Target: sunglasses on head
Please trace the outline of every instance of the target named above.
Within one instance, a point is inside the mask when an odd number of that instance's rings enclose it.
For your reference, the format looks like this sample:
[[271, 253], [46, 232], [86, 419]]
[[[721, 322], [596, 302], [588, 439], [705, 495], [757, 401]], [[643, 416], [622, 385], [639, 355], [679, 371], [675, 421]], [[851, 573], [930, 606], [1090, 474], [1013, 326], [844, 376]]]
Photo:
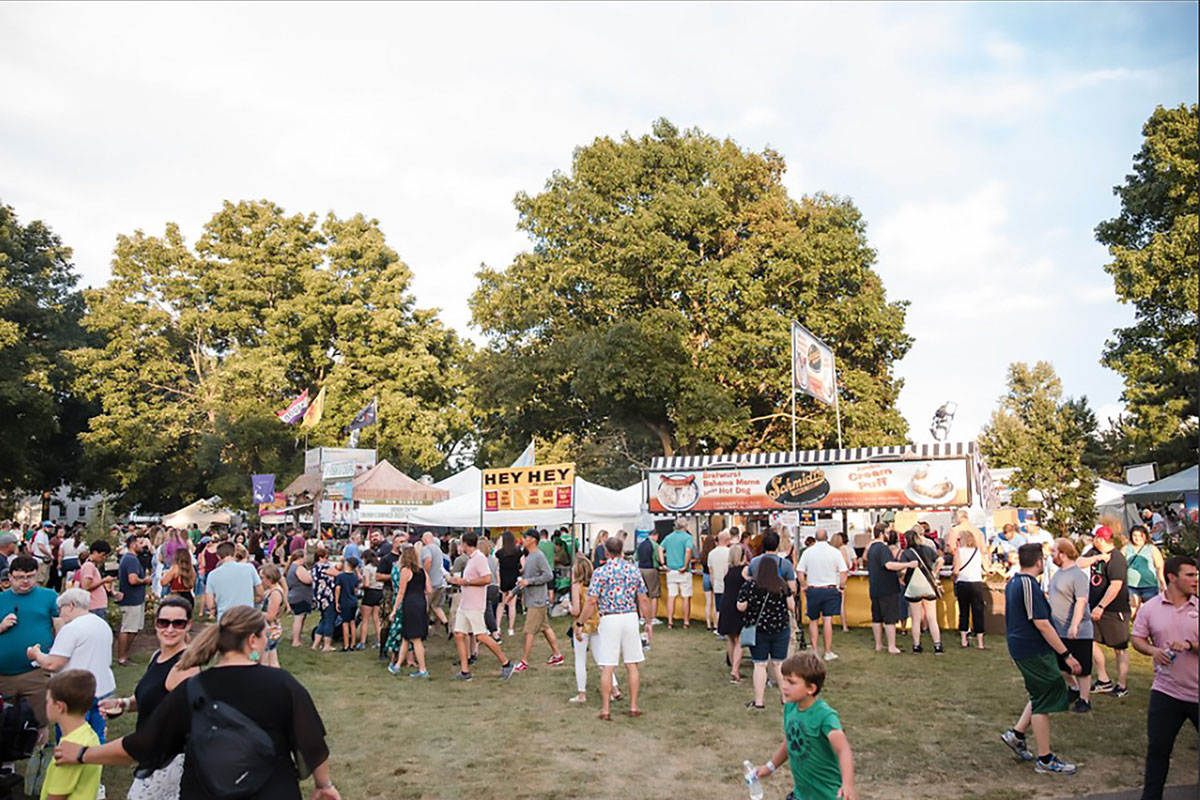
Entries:
[[162, 629], [166, 629], [172, 627], [178, 630], [182, 630], [186, 628], [190, 621], [187, 619], [173, 619], [157, 618], [155, 622], [157, 628]]

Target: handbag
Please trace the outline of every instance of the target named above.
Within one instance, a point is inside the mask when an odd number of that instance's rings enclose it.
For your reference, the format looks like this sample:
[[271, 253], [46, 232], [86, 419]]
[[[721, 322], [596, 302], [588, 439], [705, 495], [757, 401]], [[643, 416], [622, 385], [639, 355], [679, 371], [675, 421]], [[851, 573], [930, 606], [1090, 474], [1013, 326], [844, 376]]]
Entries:
[[942, 590], [940, 582], [934, 577], [918, 551], [914, 550], [917, 557], [917, 567], [910, 576], [904, 595], [905, 599], [910, 601], [933, 600], [942, 598]]
[[761, 620], [767, 600], [765, 592], [755, 624], [747, 626], [743, 626], [740, 636], [740, 645], [748, 647], [752, 647], [756, 645], [757, 637], [757, 625]]

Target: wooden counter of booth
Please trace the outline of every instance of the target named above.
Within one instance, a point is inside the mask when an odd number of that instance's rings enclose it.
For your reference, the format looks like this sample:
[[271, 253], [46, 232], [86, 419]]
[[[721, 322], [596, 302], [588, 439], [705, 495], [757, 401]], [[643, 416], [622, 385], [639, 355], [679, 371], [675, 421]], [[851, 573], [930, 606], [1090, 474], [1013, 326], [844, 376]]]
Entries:
[[[848, 625], [858, 627], [869, 627], [871, 623], [868, 580], [865, 572], [854, 573], [848, 578], [845, 602], [845, 611]], [[985, 632], [989, 634], [1004, 634], [1004, 585], [989, 583], [984, 602]], [[952, 579], [947, 575], [942, 577], [943, 597], [937, 603], [938, 624], [943, 632], [956, 632], [958, 625], [958, 610]], [[693, 594], [691, 600], [690, 615], [693, 620], [704, 621], [705, 601], [702, 585], [702, 576], [698, 570], [693, 573]], [[657, 612], [658, 617], [666, 619], [669, 612], [669, 607], [665, 573], [660, 573], [660, 594]], [[676, 619], [682, 619], [682, 604], [676, 599], [677, 610], [674, 615]], [[840, 619], [835, 617], [835, 624], [840, 624]]]

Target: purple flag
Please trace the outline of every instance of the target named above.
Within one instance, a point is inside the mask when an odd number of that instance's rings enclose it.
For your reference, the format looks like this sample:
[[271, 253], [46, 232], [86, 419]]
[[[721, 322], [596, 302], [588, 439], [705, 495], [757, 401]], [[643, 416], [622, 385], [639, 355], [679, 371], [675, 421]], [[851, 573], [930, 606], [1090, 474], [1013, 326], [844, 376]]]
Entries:
[[275, 483], [275, 474], [256, 474], [252, 476], [252, 484], [253, 502], [258, 503], [270, 503], [274, 501]]

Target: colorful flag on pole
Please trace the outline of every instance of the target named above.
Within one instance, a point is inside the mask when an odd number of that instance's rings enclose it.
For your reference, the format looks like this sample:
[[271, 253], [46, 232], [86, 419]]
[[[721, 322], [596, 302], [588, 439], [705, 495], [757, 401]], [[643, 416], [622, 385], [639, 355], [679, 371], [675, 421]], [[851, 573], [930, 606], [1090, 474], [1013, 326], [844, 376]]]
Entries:
[[352, 431], [377, 423], [377, 399], [373, 399], [367, 406], [360, 410], [348, 427]]
[[252, 484], [253, 502], [257, 504], [273, 502], [274, 498], [275, 482], [275, 474], [255, 474], [251, 476], [252, 480]]
[[313, 428], [320, 423], [323, 413], [325, 401], [325, 387], [322, 387], [314, 401], [308, 407], [304, 413], [300, 428], [304, 429]]
[[515, 468], [520, 467], [531, 467], [535, 466], [535, 454], [534, 441], [531, 440], [529, 445], [513, 463], [511, 467]]
[[308, 389], [305, 389], [302, 393], [291, 402], [287, 408], [276, 412], [277, 415], [284, 424], [290, 425], [296, 423], [302, 416], [309, 405]]

